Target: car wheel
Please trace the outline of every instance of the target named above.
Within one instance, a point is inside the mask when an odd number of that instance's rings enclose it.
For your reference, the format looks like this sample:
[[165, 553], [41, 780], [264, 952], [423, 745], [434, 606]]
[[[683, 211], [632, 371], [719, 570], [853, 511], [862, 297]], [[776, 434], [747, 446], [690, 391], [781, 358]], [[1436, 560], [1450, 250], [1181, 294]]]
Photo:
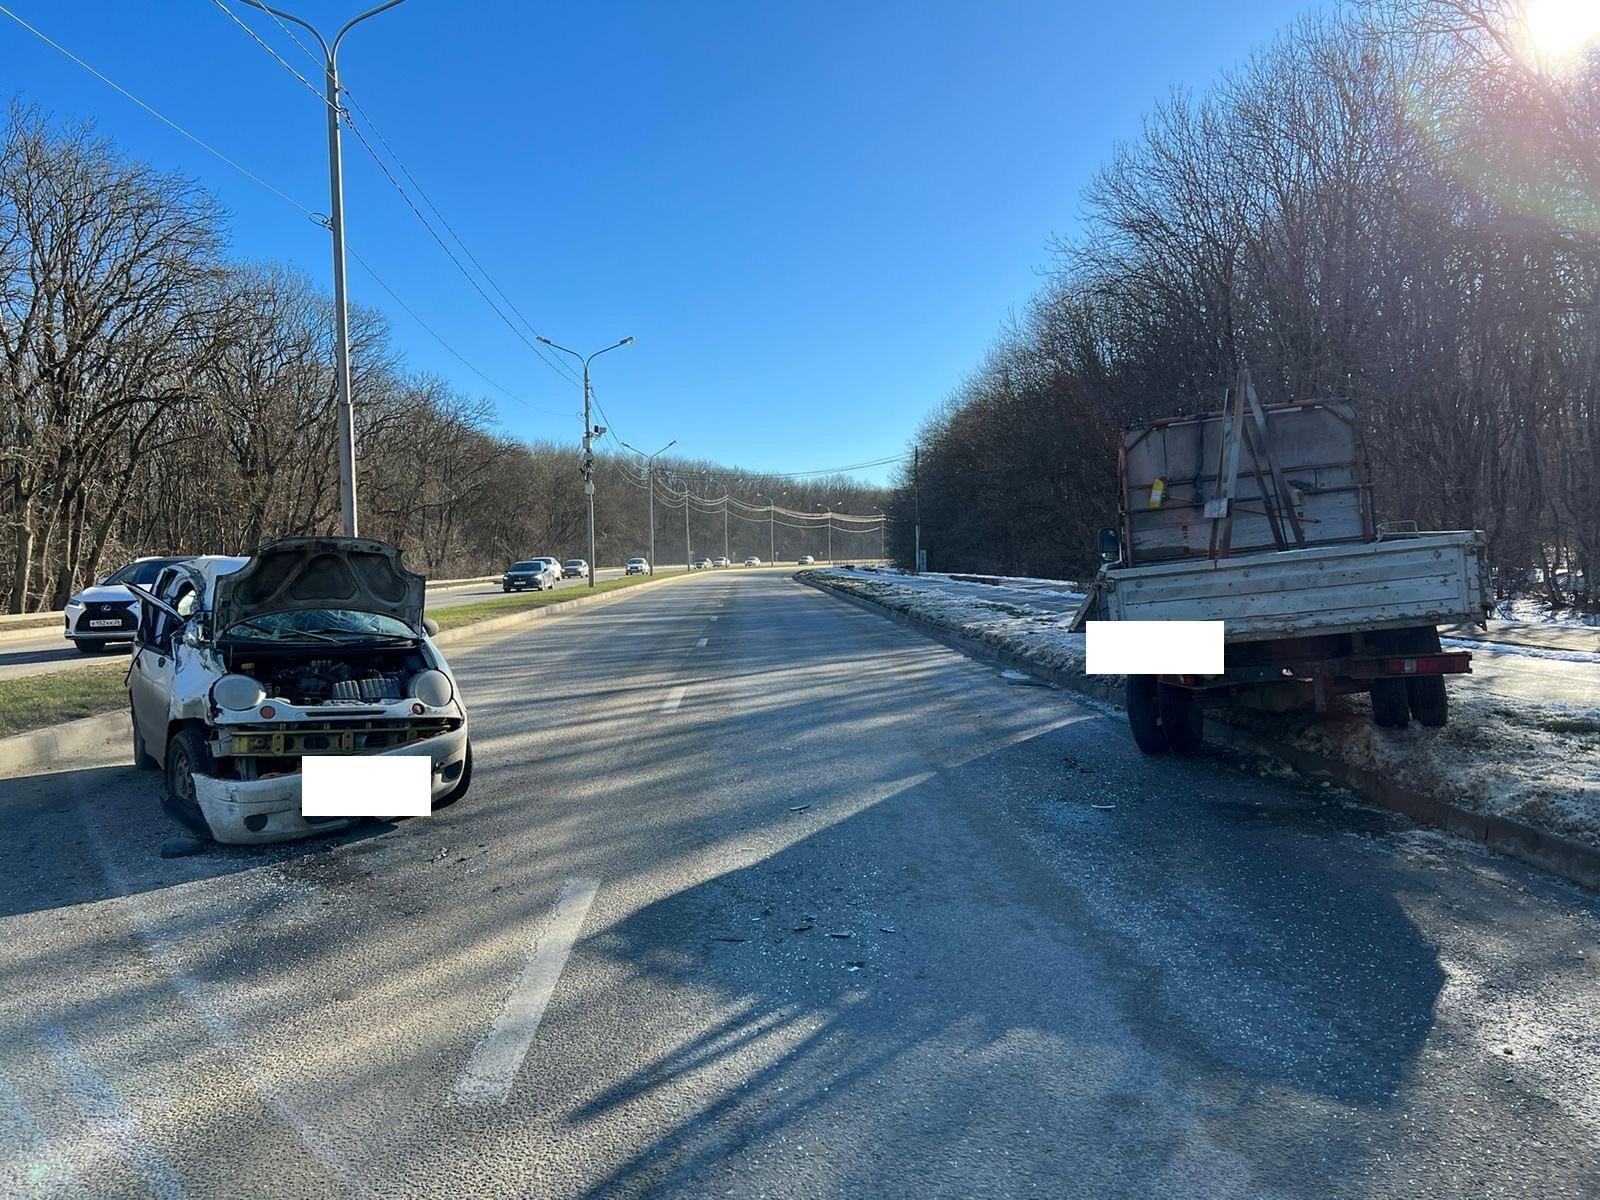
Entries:
[[466, 746], [466, 751], [461, 774], [455, 786], [442, 797], [433, 802], [432, 809], [436, 811], [453, 804], [464, 796], [470, 786], [473, 766], [472, 746], [469, 739]]
[[87, 655], [97, 655], [103, 650], [103, 644], [96, 642], [89, 642], [75, 639], [73, 643], [78, 652]]
[[1171, 750], [1179, 754], [1194, 754], [1203, 748], [1203, 709], [1194, 692], [1187, 688], [1158, 684], [1158, 702], [1161, 724]]
[[1125, 700], [1130, 728], [1140, 750], [1147, 755], [1164, 754], [1169, 748], [1167, 733], [1161, 725], [1156, 680], [1151, 676], [1129, 675], [1127, 679]]
[[1406, 679], [1408, 706], [1411, 714], [1422, 726], [1436, 728], [1446, 726], [1448, 719], [1448, 700], [1444, 676], [1423, 676]]
[[193, 726], [185, 726], [169, 741], [165, 758], [165, 785], [161, 804], [168, 815], [195, 834], [208, 838], [212, 836], [198, 803], [194, 774], [208, 774], [215, 769], [215, 763], [200, 731]]
[[512, 589], [510, 585], [503, 584], [503, 592], [509, 593]]
[[133, 762], [136, 769], [153, 771], [161, 769], [162, 764], [150, 753], [145, 745], [139, 726], [136, 713], [133, 712], [131, 695], [130, 698], [130, 717], [132, 724], [133, 750]]
[[1375, 680], [1371, 690], [1371, 699], [1374, 723], [1382, 728], [1403, 729], [1409, 722], [1409, 698], [1406, 680], [1399, 678]]

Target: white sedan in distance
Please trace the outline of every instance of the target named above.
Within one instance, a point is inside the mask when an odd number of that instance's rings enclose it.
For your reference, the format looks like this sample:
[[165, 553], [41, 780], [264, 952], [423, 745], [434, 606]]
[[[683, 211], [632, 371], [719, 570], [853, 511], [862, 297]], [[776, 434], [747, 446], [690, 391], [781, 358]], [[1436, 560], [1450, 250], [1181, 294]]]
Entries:
[[758, 567], [762, 565], [762, 561], [759, 557], [752, 555], [745, 558], [743, 565], [746, 567]]
[[798, 560], [797, 565], [805, 566], [810, 565], [814, 565], [815, 561], [814, 557], [810, 555], [803, 555]]
[[625, 564], [625, 575], [648, 574], [651, 570], [650, 565], [644, 557], [635, 557], [627, 560]]

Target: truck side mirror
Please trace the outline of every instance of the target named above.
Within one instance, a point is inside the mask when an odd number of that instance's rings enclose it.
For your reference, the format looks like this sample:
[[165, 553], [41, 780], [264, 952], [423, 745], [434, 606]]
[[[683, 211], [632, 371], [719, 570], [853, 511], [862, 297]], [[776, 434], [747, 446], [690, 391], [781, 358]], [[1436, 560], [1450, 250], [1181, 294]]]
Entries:
[[1098, 534], [1098, 551], [1101, 561], [1106, 564], [1117, 563], [1121, 558], [1121, 550], [1119, 537], [1115, 528], [1101, 528]]
[[440, 631], [440, 625], [433, 619], [425, 616], [422, 623], [425, 634], [431, 638], [437, 635]]

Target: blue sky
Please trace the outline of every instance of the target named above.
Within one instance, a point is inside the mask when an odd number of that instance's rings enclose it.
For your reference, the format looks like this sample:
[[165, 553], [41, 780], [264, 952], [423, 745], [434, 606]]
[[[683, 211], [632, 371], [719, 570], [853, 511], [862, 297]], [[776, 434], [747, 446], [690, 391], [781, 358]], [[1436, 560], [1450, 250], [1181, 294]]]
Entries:
[[[980, 358], [1003, 318], [1037, 287], [1051, 236], [1075, 231], [1081, 189], [1118, 140], [1133, 136], [1152, 101], [1174, 85], [1201, 88], [1305, 9], [1296, 0], [1129, 0], [1113, 5], [1017, 0], [849, 3], [524, 3], [513, 0], [410, 0], [353, 31], [341, 54], [341, 78], [459, 234], [535, 327], [561, 343], [594, 349], [629, 333], [638, 341], [596, 363], [596, 391], [622, 438], [651, 450], [675, 436], [683, 452], [770, 471], [812, 470], [900, 454], [918, 422]], [[322, 104], [208, 0], [4, 0], [5, 5], [155, 107], [318, 213], [328, 208]], [[538, 362], [450, 264], [356, 142], [345, 138], [349, 243], [449, 344], [526, 404], [492, 390], [419, 327], [352, 262], [352, 298], [385, 311], [409, 363], [494, 400], [504, 430], [523, 437], [576, 438], [578, 387]], [[131, 154], [200, 179], [229, 209], [235, 253], [294, 262], [327, 286], [327, 234], [285, 203], [242, 178], [1, 17], [5, 87], [63, 116], [89, 116]], [[290, 62], [314, 78], [312, 65], [264, 14], [224, 0]], [[325, 27], [364, 8], [360, 0], [278, 0]]]

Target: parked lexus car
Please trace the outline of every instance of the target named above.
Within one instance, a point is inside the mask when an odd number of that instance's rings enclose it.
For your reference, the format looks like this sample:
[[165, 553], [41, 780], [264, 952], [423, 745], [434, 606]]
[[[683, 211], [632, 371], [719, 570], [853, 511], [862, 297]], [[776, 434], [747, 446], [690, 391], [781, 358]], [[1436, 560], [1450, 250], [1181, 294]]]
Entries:
[[503, 591], [509, 592], [527, 589], [542, 590], [555, 584], [557, 577], [550, 566], [551, 560], [541, 558], [520, 561], [513, 564], [504, 571], [502, 582]]
[[243, 844], [287, 840], [346, 827], [361, 817], [305, 817], [301, 811], [301, 766], [312, 755], [422, 755], [430, 758], [429, 791], [434, 809], [465, 795], [473, 773], [467, 715], [452, 671], [429, 636], [438, 628], [424, 618], [424, 578], [401, 567], [399, 550], [371, 538], [287, 538], [264, 545], [251, 558], [202, 556], [169, 564], [140, 596], [141, 619], [128, 679], [135, 765], [165, 772], [163, 808], [192, 832], [221, 842]]
[[743, 563], [744, 567], [758, 567], [762, 565], [762, 560], [757, 556], [752, 555], [746, 557]]
[[587, 562], [580, 558], [573, 558], [565, 561], [562, 565], [561, 575], [562, 579], [582, 577], [587, 576], [589, 568]]
[[138, 601], [128, 584], [149, 586], [166, 566], [185, 561], [184, 557], [142, 557], [133, 560], [117, 570], [99, 578], [94, 585], [77, 593], [66, 603], [64, 636], [85, 654], [95, 653], [114, 643], [131, 643], [138, 626]]
[[635, 557], [627, 560], [625, 564], [625, 575], [645, 574], [650, 573], [650, 565], [644, 557]]

